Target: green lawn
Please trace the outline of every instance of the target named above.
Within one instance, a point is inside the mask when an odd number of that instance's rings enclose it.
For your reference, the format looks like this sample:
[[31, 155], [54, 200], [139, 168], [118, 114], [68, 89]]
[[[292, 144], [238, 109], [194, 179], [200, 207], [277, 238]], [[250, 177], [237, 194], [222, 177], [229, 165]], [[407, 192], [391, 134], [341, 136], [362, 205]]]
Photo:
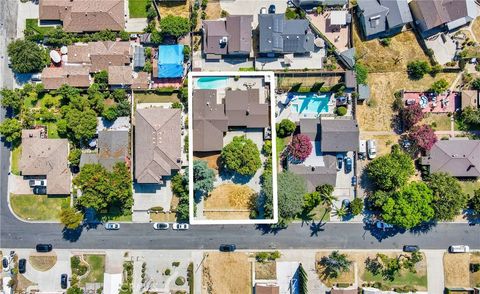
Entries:
[[463, 191], [471, 196], [472, 196], [474, 191], [480, 189], [480, 180], [470, 180], [472, 181], [466, 180], [459, 181]]
[[84, 259], [89, 265], [89, 271], [88, 275], [80, 280], [80, 285], [83, 286], [87, 283], [103, 283], [104, 279], [105, 265], [105, 255], [83, 255]]
[[146, 18], [147, 16], [147, 11], [146, 7], [147, 3], [151, 0], [129, 0], [129, 10], [130, 18]]
[[167, 103], [180, 102], [180, 101], [177, 96], [177, 93], [167, 94], [161, 95], [153, 93], [134, 93], [135, 101], [138, 103]]
[[276, 137], [276, 149], [277, 157], [277, 161], [278, 163], [281, 152], [285, 149], [286, 145], [285, 140], [287, 139], [283, 138]]
[[451, 121], [450, 117], [446, 114], [427, 114], [427, 116], [423, 119], [422, 123], [430, 125], [435, 131], [449, 131], [451, 128]]
[[132, 221], [132, 214], [124, 214], [120, 209], [116, 207], [112, 207], [108, 213], [100, 213], [97, 215], [99, 219], [103, 222], [112, 221]]
[[11, 172], [15, 175], [20, 175], [19, 164], [19, 162], [21, 158], [22, 149], [21, 145], [16, 147], [12, 150], [12, 155]]
[[56, 139], [60, 138], [58, 134], [57, 127], [57, 126], [56, 122], [51, 122], [47, 123], [43, 123], [47, 126], [48, 134], [48, 138], [52, 139]]
[[386, 280], [380, 275], [373, 275], [370, 271], [366, 270], [362, 279], [363, 281], [374, 282], [381, 282], [383, 285], [393, 287], [401, 287], [407, 285], [415, 286], [425, 288], [427, 288], [427, 275], [420, 275], [407, 271], [402, 271], [402, 273], [396, 275], [393, 281]]
[[43, 26], [41, 27], [38, 26], [38, 19], [26, 19], [26, 28], [30, 28], [37, 32], [37, 33], [41, 33], [43, 34], [47, 33], [52, 30], [53, 30], [53, 27], [50, 26], [46, 27]]
[[28, 220], [58, 221], [60, 212], [62, 207], [68, 207], [70, 203], [70, 197], [55, 197], [44, 195], [19, 195], [11, 194], [10, 200], [12, 208], [16, 215], [23, 219]]
[[303, 213], [296, 218], [297, 221], [308, 220], [313, 220], [316, 222], [328, 222], [330, 219], [330, 213], [326, 208], [321, 205], [317, 206], [313, 210], [308, 213]]

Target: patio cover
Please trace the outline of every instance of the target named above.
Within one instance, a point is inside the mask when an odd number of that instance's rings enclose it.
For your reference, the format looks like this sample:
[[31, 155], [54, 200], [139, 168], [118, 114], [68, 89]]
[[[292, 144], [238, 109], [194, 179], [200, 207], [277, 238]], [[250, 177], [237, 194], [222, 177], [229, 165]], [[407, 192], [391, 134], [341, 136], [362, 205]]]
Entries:
[[183, 66], [184, 57], [183, 53], [184, 45], [178, 44], [180, 45], [160, 45], [158, 49], [158, 78], [178, 78], [183, 76], [184, 69]]
[[347, 15], [347, 11], [345, 10], [340, 10], [338, 11], [331, 11], [330, 14], [330, 24], [333, 25], [346, 25]]

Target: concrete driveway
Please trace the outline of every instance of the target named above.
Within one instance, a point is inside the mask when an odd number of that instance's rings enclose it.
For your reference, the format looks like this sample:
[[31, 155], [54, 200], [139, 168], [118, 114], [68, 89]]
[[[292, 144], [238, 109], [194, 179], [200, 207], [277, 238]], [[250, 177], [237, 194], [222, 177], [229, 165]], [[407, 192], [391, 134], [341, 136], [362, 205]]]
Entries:
[[34, 2], [27, 2], [25, 3], [19, 2], [18, 8], [17, 23], [17, 38], [23, 38], [24, 36], [24, 31], [26, 27], [26, 19], [38, 19], [39, 17], [39, 7], [38, 5], [33, 3]]
[[276, 13], [282, 13], [286, 11], [287, 5], [287, 0], [272, 0], [268, 1], [260, 0], [220, 0], [220, 4], [222, 9], [234, 15], [253, 15], [253, 27], [256, 28], [258, 24], [258, 15], [262, 7], [268, 8], [271, 4], [276, 5]]

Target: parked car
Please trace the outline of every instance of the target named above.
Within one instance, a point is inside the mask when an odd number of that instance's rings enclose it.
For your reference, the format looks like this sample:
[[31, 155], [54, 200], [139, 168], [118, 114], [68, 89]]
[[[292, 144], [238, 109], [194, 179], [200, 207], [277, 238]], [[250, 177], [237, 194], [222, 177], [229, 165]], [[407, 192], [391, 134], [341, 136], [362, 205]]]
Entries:
[[105, 229], [108, 230], [119, 230], [120, 228], [120, 224], [118, 223], [111, 222], [107, 222], [105, 225]]
[[188, 230], [189, 228], [189, 224], [185, 223], [174, 223], [172, 226], [173, 229], [176, 230]]
[[276, 10], [275, 4], [274, 6], [273, 4], [269, 6], [268, 11], [269, 14], [275, 14]]
[[342, 169], [343, 161], [344, 157], [343, 154], [339, 153], [336, 155], [337, 161], [337, 170], [341, 170]]
[[359, 143], [359, 150], [358, 155], [359, 159], [363, 159], [362, 160], [366, 158], [367, 153], [366, 140], [360, 140]]
[[373, 159], [375, 158], [377, 154], [377, 150], [376, 141], [374, 140], [368, 140], [367, 143], [367, 154], [369, 159]]
[[31, 80], [34, 81], [41, 81], [41, 73], [35, 73], [37, 74], [33, 74], [31, 77]]
[[357, 184], [357, 178], [358, 177], [354, 176], [352, 178], [352, 186], [356, 186]]
[[393, 225], [385, 223], [386, 222], [381, 221], [377, 221], [376, 223], [376, 227], [379, 229], [385, 230], [393, 228]]
[[38, 195], [46, 195], [47, 193], [47, 188], [44, 186], [35, 186], [37, 187], [33, 187], [33, 194]]
[[345, 209], [349, 209], [350, 205], [350, 200], [346, 199], [343, 199], [342, 202], [342, 207], [347, 208]]
[[66, 289], [68, 286], [68, 275], [66, 274], [62, 274], [61, 277], [61, 287], [62, 289]]
[[43, 253], [52, 251], [53, 247], [51, 244], [37, 244], [36, 246], [36, 250], [37, 252], [41, 252]]
[[345, 173], [347, 173], [347, 174], [351, 172], [352, 168], [352, 158], [350, 157], [346, 157], [345, 160]]
[[267, 14], [267, 8], [266, 7], [262, 7], [260, 10], [260, 14]]
[[468, 253], [470, 250], [469, 246], [465, 245], [453, 245], [449, 247], [449, 252], [452, 253]]
[[8, 272], [10, 267], [9, 264], [9, 257], [7, 256], [3, 256], [2, 261], [2, 265], [3, 271]]
[[403, 247], [403, 251], [406, 252], [415, 252], [420, 250], [419, 247], [420, 246], [414, 245], [404, 245]]
[[156, 230], [165, 230], [169, 228], [169, 224], [167, 223], [158, 222], [153, 224], [153, 228]]
[[221, 246], [220, 244], [219, 250], [222, 252], [234, 252], [236, 249], [236, 245], [234, 244], [222, 244]]
[[22, 274], [26, 272], [26, 259], [20, 259], [18, 263], [18, 269], [20, 274]]
[[34, 179], [30, 179], [29, 182], [29, 186], [32, 187], [37, 187], [42, 186], [46, 187], [47, 185], [47, 180], [40, 180]]

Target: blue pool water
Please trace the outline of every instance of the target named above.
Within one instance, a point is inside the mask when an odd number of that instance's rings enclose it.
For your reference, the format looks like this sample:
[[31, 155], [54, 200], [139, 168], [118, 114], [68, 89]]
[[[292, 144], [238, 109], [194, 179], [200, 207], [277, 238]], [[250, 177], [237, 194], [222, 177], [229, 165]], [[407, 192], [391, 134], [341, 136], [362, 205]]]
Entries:
[[292, 108], [295, 112], [300, 113], [325, 113], [329, 111], [328, 105], [330, 98], [330, 96], [326, 94], [306, 93], [289, 93], [289, 97], [291, 100]]
[[228, 77], [202, 77], [197, 79], [197, 88], [200, 89], [213, 89], [226, 88], [228, 79]]

